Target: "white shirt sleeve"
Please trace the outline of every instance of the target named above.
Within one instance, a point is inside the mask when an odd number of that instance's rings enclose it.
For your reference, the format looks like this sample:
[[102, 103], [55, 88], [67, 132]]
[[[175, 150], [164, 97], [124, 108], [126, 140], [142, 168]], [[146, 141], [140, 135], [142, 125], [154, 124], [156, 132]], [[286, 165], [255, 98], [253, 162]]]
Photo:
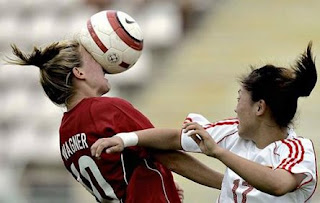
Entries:
[[283, 169], [295, 174], [302, 173], [306, 175], [305, 179], [301, 183], [297, 188], [303, 187], [311, 193], [312, 193], [315, 188], [316, 183], [317, 179], [316, 175], [317, 173], [316, 158], [314, 149], [313, 144], [310, 139], [298, 138], [288, 139], [282, 140], [282, 144], [279, 148], [278, 154], [280, 154], [279, 162], [277, 168]]
[[[200, 148], [199, 147], [195, 141], [189, 136], [190, 132], [188, 133], [184, 133], [182, 129], [181, 140], [181, 145], [183, 149], [184, 150], [190, 152], [201, 152]], [[190, 113], [185, 120], [184, 123], [189, 122], [196, 122], [203, 126], [210, 124], [210, 123], [206, 118], [199, 114], [191, 113]]]
[[[221, 121], [214, 123], [210, 123], [206, 118], [199, 114], [191, 113], [190, 113], [185, 120], [185, 122], [196, 122], [205, 128], [206, 130], [218, 144], [225, 148], [227, 148], [228, 144], [227, 140], [231, 142], [231, 139], [225, 139], [228, 138], [230, 134], [231, 135], [236, 133], [237, 131], [237, 127], [238, 123], [237, 119], [230, 119]], [[181, 145], [184, 150], [190, 152], [201, 152], [201, 151], [199, 147], [193, 139], [189, 136], [190, 132], [186, 133], [185, 134], [182, 130], [181, 141]]]

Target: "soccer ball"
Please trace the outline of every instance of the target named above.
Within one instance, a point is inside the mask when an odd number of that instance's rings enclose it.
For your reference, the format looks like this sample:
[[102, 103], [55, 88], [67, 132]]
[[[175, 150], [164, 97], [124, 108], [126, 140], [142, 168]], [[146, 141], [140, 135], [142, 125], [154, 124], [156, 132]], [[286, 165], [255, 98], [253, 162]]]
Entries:
[[112, 10], [105, 10], [92, 15], [85, 26], [81, 29], [79, 36], [80, 42], [92, 56], [104, 69], [107, 73], [111, 74], [120, 73], [129, 69], [136, 63], [142, 53], [143, 45], [143, 37], [141, 29], [137, 22], [130, 16], [124, 12]]

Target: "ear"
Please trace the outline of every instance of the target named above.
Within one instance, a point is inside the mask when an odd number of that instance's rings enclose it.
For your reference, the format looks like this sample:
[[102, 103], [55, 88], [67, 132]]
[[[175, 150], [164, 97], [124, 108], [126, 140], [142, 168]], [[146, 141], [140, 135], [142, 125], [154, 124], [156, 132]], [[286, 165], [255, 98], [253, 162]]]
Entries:
[[74, 67], [72, 70], [74, 76], [78, 79], [84, 79], [85, 74], [83, 69], [78, 67]]
[[256, 104], [256, 115], [259, 116], [264, 114], [266, 110], [267, 107], [265, 101], [261, 99], [262, 100], [259, 100]]

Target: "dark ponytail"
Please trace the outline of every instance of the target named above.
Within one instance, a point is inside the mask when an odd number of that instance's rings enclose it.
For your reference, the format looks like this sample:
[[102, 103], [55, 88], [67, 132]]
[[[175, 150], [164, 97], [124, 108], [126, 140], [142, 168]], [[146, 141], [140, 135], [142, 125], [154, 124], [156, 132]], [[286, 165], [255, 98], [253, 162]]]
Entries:
[[317, 75], [316, 68], [311, 51], [312, 45], [311, 41], [308, 46], [306, 51], [296, 63], [296, 65], [293, 69], [295, 74], [295, 77], [292, 82], [292, 85], [295, 92], [298, 97], [303, 96], [309, 96], [315, 85], [317, 81]]

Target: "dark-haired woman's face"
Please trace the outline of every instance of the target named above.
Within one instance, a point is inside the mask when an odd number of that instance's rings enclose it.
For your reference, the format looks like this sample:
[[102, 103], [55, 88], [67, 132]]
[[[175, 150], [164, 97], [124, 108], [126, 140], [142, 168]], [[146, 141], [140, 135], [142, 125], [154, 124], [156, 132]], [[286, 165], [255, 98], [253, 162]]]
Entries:
[[252, 99], [251, 98], [250, 92], [248, 92], [245, 88], [241, 87], [241, 88], [238, 92], [238, 99], [237, 97], [238, 102], [235, 111], [239, 120], [238, 132], [240, 137], [247, 139], [251, 139], [251, 133], [252, 135], [256, 126], [255, 123], [256, 116], [255, 115], [255, 111]]

